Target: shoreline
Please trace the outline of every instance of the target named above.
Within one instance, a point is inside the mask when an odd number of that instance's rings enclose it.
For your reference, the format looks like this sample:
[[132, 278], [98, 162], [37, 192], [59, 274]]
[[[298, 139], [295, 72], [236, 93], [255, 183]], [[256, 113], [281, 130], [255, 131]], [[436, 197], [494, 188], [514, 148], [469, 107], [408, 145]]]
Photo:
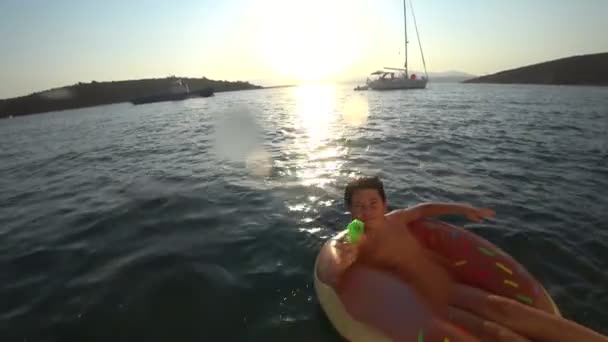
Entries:
[[211, 89], [213, 93], [259, 89], [264, 89], [264, 87], [243, 81], [234, 81], [212, 80], [205, 78], [179, 78], [173, 77], [102, 82], [78, 83], [73, 85], [50, 89], [23, 96], [0, 100], [0, 118], [13, 117], [74, 109], [86, 108], [119, 103], [127, 103], [137, 98], [169, 94], [194, 93], [207, 89]]

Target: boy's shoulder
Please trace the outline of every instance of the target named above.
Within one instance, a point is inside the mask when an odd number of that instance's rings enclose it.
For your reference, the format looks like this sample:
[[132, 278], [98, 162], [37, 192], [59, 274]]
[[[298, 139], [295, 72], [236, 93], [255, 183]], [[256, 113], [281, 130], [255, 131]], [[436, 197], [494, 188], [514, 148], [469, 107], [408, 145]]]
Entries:
[[418, 219], [419, 219], [419, 215], [418, 211], [414, 210], [411, 208], [405, 208], [401, 209], [397, 209], [390, 212], [385, 215], [387, 219], [393, 222], [398, 222], [399, 224], [407, 226], [410, 223]]
[[403, 218], [407, 216], [408, 214], [408, 210], [406, 209], [396, 209], [391, 211], [384, 215], [388, 218]]

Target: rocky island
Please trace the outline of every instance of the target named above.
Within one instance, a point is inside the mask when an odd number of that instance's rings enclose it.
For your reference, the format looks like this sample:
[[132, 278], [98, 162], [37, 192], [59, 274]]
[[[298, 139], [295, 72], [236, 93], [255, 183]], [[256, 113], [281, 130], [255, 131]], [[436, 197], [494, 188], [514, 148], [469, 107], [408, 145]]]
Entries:
[[504, 71], [467, 80], [463, 83], [507, 83], [530, 84], [571, 85], [589, 85], [608, 86], [608, 53], [593, 54], [574, 56], [531, 65]]
[[[152, 97], [163, 97], [178, 100], [196, 96], [209, 96], [215, 92], [258, 89], [263, 87], [240, 81], [221, 81], [204, 78], [177, 78], [173, 76], [165, 78], [132, 80], [105, 82], [80, 83], [73, 85], [39, 92], [24, 96], [0, 100], [0, 118], [61, 110], [87, 107], [125, 102], [135, 102]], [[176, 88], [177, 82], [186, 89], [189, 96], [184, 96], [185, 92], [183, 88]]]

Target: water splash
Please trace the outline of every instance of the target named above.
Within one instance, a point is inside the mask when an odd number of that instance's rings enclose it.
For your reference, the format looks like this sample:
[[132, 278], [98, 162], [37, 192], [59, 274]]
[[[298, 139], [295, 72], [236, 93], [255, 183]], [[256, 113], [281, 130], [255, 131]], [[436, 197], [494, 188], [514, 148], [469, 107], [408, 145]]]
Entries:
[[260, 146], [248, 154], [246, 161], [246, 166], [249, 171], [255, 176], [262, 177], [266, 177], [270, 175], [272, 168], [272, 160], [271, 156], [265, 149]]
[[367, 97], [363, 96], [354, 96], [346, 100], [344, 104], [342, 116], [343, 121], [349, 126], [358, 127], [363, 126], [367, 121], [369, 113], [369, 107]]
[[219, 113], [217, 115], [213, 133], [213, 148], [219, 160], [237, 163], [242, 165], [248, 169], [250, 173], [256, 176], [267, 176], [271, 173], [272, 159], [269, 153], [265, 149], [263, 145], [263, 131], [261, 127], [257, 122], [255, 112], [252, 108], [244, 106], [235, 106]]

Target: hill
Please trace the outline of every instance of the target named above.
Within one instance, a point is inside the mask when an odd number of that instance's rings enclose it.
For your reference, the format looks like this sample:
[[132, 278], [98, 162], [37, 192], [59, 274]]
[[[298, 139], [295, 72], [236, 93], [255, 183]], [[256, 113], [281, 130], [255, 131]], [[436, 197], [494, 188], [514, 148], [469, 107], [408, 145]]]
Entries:
[[499, 72], [494, 74], [478, 77], [464, 81], [464, 83], [509, 83], [532, 84], [576, 85], [597, 85], [608, 86], [608, 53], [594, 54], [575, 56], [554, 60]]
[[[149, 79], [103, 82], [80, 83], [73, 85], [44, 91], [20, 97], [0, 100], [0, 117], [16, 116], [60, 110], [70, 109], [117, 103], [130, 101], [135, 98], [167, 93], [172, 89], [177, 78], [173, 77], [158, 79]], [[180, 78], [184, 83], [188, 84], [191, 92], [201, 91], [210, 88], [215, 92], [254, 89], [262, 88], [247, 82], [238, 81], [234, 82], [212, 80], [204, 78]]]

